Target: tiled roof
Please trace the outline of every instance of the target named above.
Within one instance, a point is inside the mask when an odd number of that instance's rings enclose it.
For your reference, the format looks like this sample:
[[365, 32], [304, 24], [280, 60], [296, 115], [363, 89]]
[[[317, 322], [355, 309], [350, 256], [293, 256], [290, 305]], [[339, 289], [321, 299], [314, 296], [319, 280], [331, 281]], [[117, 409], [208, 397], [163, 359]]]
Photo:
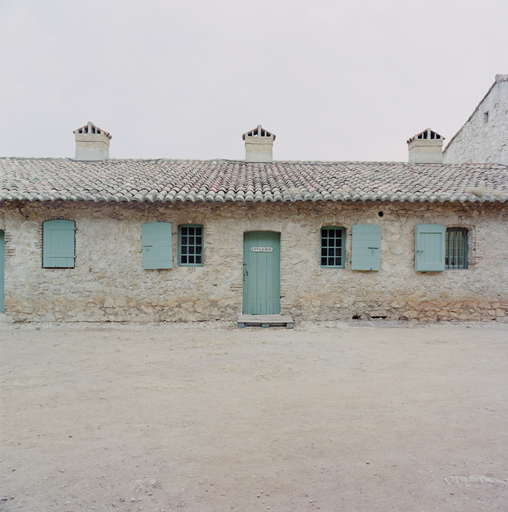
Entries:
[[242, 161], [216, 160], [210, 161], [176, 160], [108, 160], [104, 162], [81, 162], [70, 159], [0, 158], [0, 201], [106, 201], [110, 202], [129, 201], [149, 202], [208, 201], [222, 202], [307, 201], [325, 201], [480, 202], [508, 202], [508, 167], [497, 164], [421, 164], [397, 162], [298, 162], [246, 163]]

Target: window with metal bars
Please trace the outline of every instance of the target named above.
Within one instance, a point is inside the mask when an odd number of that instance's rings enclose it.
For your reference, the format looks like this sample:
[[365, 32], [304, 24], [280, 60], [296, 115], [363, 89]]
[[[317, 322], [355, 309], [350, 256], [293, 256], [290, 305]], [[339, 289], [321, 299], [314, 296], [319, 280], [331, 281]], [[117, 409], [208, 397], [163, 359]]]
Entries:
[[468, 230], [465, 228], [453, 227], [446, 229], [445, 240], [445, 269], [467, 269], [468, 265], [467, 257], [468, 241]]
[[178, 251], [178, 258], [179, 266], [203, 266], [203, 225], [190, 225], [180, 225], [179, 228]]
[[328, 226], [321, 229], [321, 244], [320, 261], [321, 267], [328, 268], [344, 268], [345, 264], [345, 228], [332, 226]]

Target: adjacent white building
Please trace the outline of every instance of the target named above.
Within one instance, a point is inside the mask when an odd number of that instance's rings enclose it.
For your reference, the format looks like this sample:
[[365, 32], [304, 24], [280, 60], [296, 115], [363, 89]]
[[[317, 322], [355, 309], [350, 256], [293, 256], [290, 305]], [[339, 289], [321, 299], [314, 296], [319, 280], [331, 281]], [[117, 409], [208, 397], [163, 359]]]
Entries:
[[499, 163], [508, 166], [508, 75], [504, 75], [496, 75], [495, 81], [485, 96], [480, 102], [466, 122], [448, 143], [443, 153], [443, 163]]

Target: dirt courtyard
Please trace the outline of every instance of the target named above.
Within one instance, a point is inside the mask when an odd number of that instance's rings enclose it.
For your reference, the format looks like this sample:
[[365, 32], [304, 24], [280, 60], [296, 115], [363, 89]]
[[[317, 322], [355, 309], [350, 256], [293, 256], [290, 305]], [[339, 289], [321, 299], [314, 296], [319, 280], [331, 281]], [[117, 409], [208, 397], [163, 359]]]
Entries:
[[142, 325], [82, 324], [68, 325], [0, 324], [1, 392], [0, 510], [34, 511], [284, 511], [508, 511], [508, 323], [410, 326], [335, 323], [298, 325], [295, 329], [238, 328], [223, 323]]

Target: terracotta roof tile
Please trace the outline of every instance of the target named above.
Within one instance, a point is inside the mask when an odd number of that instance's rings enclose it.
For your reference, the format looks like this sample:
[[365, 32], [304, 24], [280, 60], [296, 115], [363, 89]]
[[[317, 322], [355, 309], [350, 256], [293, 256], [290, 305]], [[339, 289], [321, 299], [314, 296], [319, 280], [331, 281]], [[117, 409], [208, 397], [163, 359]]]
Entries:
[[400, 162], [298, 162], [246, 163], [242, 161], [215, 160], [210, 161], [166, 160], [108, 160], [104, 162], [85, 162], [66, 159], [0, 158], [0, 201], [46, 201], [67, 200], [71, 201], [144, 202], [212, 201], [219, 202], [314, 201], [397, 201], [410, 202], [419, 201], [442, 202], [508, 202], [508, 167], [497, 164], [420, 164]]

